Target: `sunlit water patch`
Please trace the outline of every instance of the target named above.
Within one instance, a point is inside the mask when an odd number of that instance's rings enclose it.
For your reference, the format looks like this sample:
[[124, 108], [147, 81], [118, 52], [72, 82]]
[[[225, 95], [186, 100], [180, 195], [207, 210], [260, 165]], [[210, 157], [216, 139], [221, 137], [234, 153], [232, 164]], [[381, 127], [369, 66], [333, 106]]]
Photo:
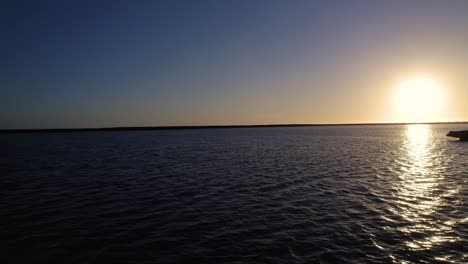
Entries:
[[467, 202], [468, 144], [445, 138], [447, 131], [462, 128], [454, 126], [411, 125], [407, 126], [378, 126], [204, 130], [1, 135], [0, 219], [1, 263], [251, 263], [462, 263], [467, 261], [468, 217]]
[[[459, 252], [460, 258], [451, 259], [454, 253], [441, 250], [451, 244], [463, 243], [463, 238], [454, 231], [454, 227], [460, 223], [451, 219], [448, 209], [454, 209], [454, 202], [461, 202], [466, 197], [460, 197], [460, 188], [466, 188], [462, 185], [454, 184], [451, 175], [450, 161], [452, 157], [444, 151], [430, 126], [426, 125], [410, 125], [403, 133], [402, 138], [400, 159], [398, 174], [393, 195], [395, 200], [391, 207], [392, 212], [401, 218], [400, 225], [394, 228], [393, 232], [400, 232], [407, 237], [404, 243], [407, 248], [401, 248], [400, 251], [421, 252], [433, 256], [435, 260], [455, 261], [463, 259], [463, 253]], [[394, 262], [404, 262], [404, 258], [393, 256]]]

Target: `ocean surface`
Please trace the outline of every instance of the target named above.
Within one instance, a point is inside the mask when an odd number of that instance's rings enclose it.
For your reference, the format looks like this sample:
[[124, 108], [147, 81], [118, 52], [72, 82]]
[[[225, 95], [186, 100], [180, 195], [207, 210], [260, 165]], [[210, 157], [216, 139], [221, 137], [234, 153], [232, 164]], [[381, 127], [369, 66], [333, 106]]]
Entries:
[[467, 129], [467, 125], [411, 125], [407, 126], [368, 126], [214, 129], [198, 130], [0, 134], [0, 263], [468, 263], [468, 143], [456, 141], [445, 136], [449, 130]]

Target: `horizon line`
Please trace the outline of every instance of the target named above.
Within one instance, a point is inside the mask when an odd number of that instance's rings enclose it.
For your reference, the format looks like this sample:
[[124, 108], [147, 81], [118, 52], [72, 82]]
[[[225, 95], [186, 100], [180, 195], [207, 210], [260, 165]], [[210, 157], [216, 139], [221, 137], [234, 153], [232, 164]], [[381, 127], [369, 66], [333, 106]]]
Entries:
[[0, 133], [28, 133], [61, 132], [94, 132], [117, 131], [139, 131], [162, 130], [182, 130], [205, 129], [218, 129], [241, 128], [282, 127], [309, 127], [332, 126], [364, 126], [368, 125], [372, 126], [383, 125], [396, 125], [435, 124], [468, 124], [468, 121], [457, 121], [453, 122], [399, 122], [391, 123], [393, 122], [377, 123], [335, 123], [313, 124], [300, 123], [294, 124], [265, 124], [243, 125], [192, 125], [170, 126], [129, 126], [107, 127], [98, 127], [94, 128], [90, 127], [86, 128], [35, 128], [27, 129], [29, 128], [19, 129], [0, 129]]

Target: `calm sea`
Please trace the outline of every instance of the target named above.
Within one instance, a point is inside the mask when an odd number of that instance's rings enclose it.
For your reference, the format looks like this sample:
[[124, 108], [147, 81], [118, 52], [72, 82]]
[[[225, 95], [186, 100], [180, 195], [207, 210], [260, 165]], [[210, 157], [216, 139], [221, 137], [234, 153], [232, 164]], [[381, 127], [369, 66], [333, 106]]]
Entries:
[[0, 263], [455, 263], [468, 262], [468, 143], [454, 141], [444, 135], [449, 131], [467, 127], [450, 125], [413, 125], [409, 126], [362, 126], [222, 129], [160, 131], [0, 134]]

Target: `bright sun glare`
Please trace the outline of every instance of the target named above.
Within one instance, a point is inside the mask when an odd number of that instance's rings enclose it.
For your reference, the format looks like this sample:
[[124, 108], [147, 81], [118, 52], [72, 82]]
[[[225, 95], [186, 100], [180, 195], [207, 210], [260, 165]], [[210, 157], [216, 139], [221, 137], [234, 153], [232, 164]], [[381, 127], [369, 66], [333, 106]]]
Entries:
[[433, 122], [438, 120], [444, 102], [443, 93], [443, 89], [439, 82], [429, 77], [416, 77], [404, 80], [397, 84], [395, 102], [399, 120], [406, 122]]

